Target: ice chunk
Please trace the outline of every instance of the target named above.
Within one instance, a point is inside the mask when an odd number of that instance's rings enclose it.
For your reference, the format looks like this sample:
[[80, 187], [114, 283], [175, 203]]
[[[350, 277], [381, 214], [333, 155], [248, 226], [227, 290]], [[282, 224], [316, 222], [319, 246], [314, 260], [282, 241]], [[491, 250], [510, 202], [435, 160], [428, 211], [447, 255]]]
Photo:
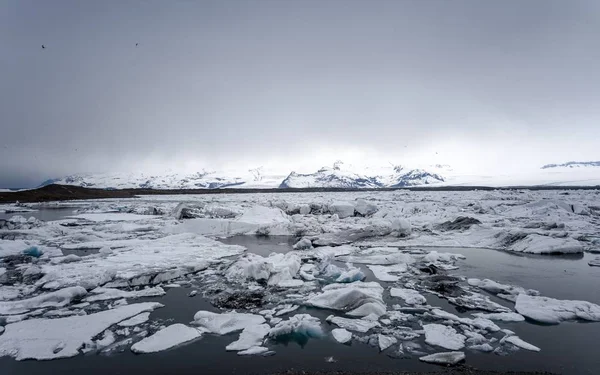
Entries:
[[377, 321], [372, 321], [364, 319], [352, 319], [330, 315], [326, 320], [331, 323], [345, 329], [362, 333], [367, 333], [370, 329], [381, 326]]
[[358, 199], [360, 200], [357, 200], [355, 208], [356, 212], [362, 216], [369, 216], [377, 212], [378, 208], [376, 204], [369, 202], [368, 202], [363, 199]]
[[448, 301], [453, 304], [470, 309], [476, 309], [493, 312], [509, 312], [511, 310], [489, 299], [488, 297], [478, 293], [470, 293], [466, 293], [458, 297], [448, 297]]
[[466, 358], [464, 352], [452, 351], [454, 352], [448, 352], [436, 353], [425, 356], [419, 358], [419, 360], [424, 362], [436, 364], [453, 365], [457, 364], [462, 361]]
[[30, 256], [37, 258], [38, 258], [43, 255], [43, 253], [39, 248], [35, 246], [32, 246], [27, 248], [21, 252], [25, 255]]
[[390, 288], [390, 294], [392, 297], [396, 297], [400, 298], [404, 300], [406, 304], [411, 305], [418, 305], [427, 303], [425, 297], [415, 290], [411, 289], [401, 288]]
[[307, 314], [296, 314], [287, 320], [279, 322], [276, 326], [270, 329], [269, 333], [269, 337], [275, 337], [287, 335], [295, 335], [312, 338], [321, 337], [323, 334], [319, 319]]
[[381, 281], [390, 282], [394, 282], [399, 281], [400, 277], [396, 275], [392, 275], [392, 273], [402, 273], [407, 271], [407, 265], [403, 263], [398, 264], [389, 266], [373, 265], [369, 265], [367, 266], [373, 273], [376, 278]]
[[523, 316], [517, 313], [509, 312], [504, 313], [477, 313], [471, 314], [474, 316], [487, 319], [499, 321], [510, 322], [520, 322], [526, 320]]
[[539, 352], [540, 350], [541, 349], [531, 344], [524, 341], [517, 336], [512, 335], [514, 336], [509, 336], [504, 339], [504, 341], [508, 342], [516, 346], [527, 350]]
[[393, 231], [399, 236], [407, 236], [411, 234], [411, 223], [407, 219], [401, 218], [396, 218], [391, 221], [391, 226]]
[[158, 331], [154, 334], [143, 339], [132, 346], [131, 350], [136, 353], [152, 353], [166, 350], [198, 338], [202, 335], [201, 330], [178, 323], [169, 326]]
[[96, 348], [100, 349], [108, 346], [113, 344], [116, 341], [115, 336], [113, 332], [107, 329], [104, 333], [102, 338], [96, 341], [95, 340], [95, 344]]
[[252, 279], [257, 281], [268, 280], [273, 270], [273, 265], [260, 255], [249, 253], [241, 257], [229, 267], [226, 273], [226, 277], [231, 281], [239, 280]]
[[311, 240], [305, 237], [298, 241], [293, 247], [296, 250], [300, 250], [311, 249], [313, 248]]
[[91, 291], [92, 295], [89, 296], [84, 299], [88, 302], [102, 301], [105, 300], [125, 298], [135, 298], [148, 297], [161, 296], [167, 293], [160, 287], [159, 286], [155, 287], [151, 287], [143, 289], [136, 291], [124, 291], [119, 289], [98, 287]]
[[373, 248], [351, 254], [352, 255], [342, 256], [338, 257], [338, 260], [360, 264], [381, 265], [412, 264], [416, 260], [409, 254], [401, 252], [396, 248], [380, 247], [382, 248]]
[[600, 321], [600, 306], [586, 301], [570, 300], [561, 300], [539, 296], [531, 296], [524, 294], [520, 294], [516, 301], [515, 308], [517, 312], [526, 317], [539, 322], [550, 324], [559, 324], [561, 321], [578, 319], [592, 321]]
[[297, 305], [292, 305], [289, 304], [281, 306], [282, 307], [279, 311], [274, 314], [276, 316], [281, 316], [289, 313], [294, 311], [298, 309], [300, 307]]
[[265, 347], [259, 346], [255, 346], [246, 350], [240, 351], [236, 354], [241, 355], [254, 355], [265, 354], [269, 352], [269, 349]]
[[358, 281], [350, 284], [331, 284], [322, 288], [323, 292], [308, 299], [305, 303], [306, 305], [320, 308], [343, 311], [352, 316], [365, 316], [372, 314], [379, 316], [385, 314], [386, 308], [382, 298], [383, 289], [377, 282], [364, 282]]
[[336, 328], [331, 331], [332, 335], [336, 341], [343, 344], [349, 342], [352, 338], [352, 333], [345, 329], [341, 328]]
[[238, 340], [226, 346], [226, 351], [240, 351], [247, 350], [253, 347], [257, 347], [261, 345], [264, 338], [270, 331], [270, 326], [267, 324], [261, 324], [257, 325], [252, 325], [247, 327], [241, 332]]
[[482, 280], [474, 278], [467, 279], [468, 284], [498, 295], [499, 297], [510, 300], [514, 302], [518, 294], [523, 293], [530, 295], [539, 295], [539, 292], [535, 290], [526, 290], [523, 288], [516, 286], [501, 284], [489, 279], [484, 279]]
[[72, 301], [80, 298], [87, 294], [85, 288], [78, 286], [74, 286], [47, 293], [42, 294], [38, 296], [23, 300], [11, 301], [4, 301], [0, 302], [0, 314], [9, 315], [20, 314], [34, 309], [46, 307], [62, 307], [71, 303]]
[[466, 338], [464, 335], [458, 333], [454, 328], [438, 324], [427, 324], [423, 326], [425, 333], [425, 342], [431, 345], [436, 345], [451, 350], [458, 350], [464, 347]]
[[209, 332], [221, 335], [242, 330], [249, 326], [259, 325], [265, 322], [264, 316], [251, 314], [243, 313], [237, 313], [233, 312], [220, 314], [206, 311], [198, 311], [194, 316], [194, 324], [206, 328]]
[[378, 341], [378, 345], [381, 352], [385, 350], [391, 346], [397, 343], [397, 339], [391, 336], [388, 336], [380, 334], [377, 337]]
[[488, 343], [484, 343], [482, 344], [478, 344], [469, 346], [468, 348], [472, 350], [475, 350], [488, 353], [493, 351], [495, 349]]
[[118, 326], [123, 327], [129, 327], [138, 325], [147, 322], [149, 319], [150, 312], [146, 312], [135, 316], [131, 318], [118, 323]]
[[365, 277], [364, 273], [362, 272], [360, 268], [354, 267], [350, 264], [347, 264], [347, 270], [343, 270], [341, 274], [337, 277], [336, 282], [339, 283], [351, 283], [357, 281], [362, 281]]
[[583, 253], [584, 249], [583, 245], [578, 241], [571, 238], [558, 238], [540, 235], [541, 234], [528, 234], [525, 238], [509, 246], [508, 249], [512, 251], [539, 254], [558, 254], [579, 253]]
[[457, 316], [453, 314], [440, 309], [432, 309], [432, 314], [441, 318], [455, 321], [471, 326], [481, 329], [486, 330], [493, 332], [497, 332], [501, 329], [494, 323], [491, 320], [479, 317], [474, 319], [466, 318], [462, 318]]
[[90, 342], [92, 338], [101, 333], [114, 324], [146, 311], [150, 311], [163, 306], [159, 303], [148, 302], [146, 303], [132, 304], [92, 314], [54, 319], [31, 319], [7, 325], [4, 334], [0, 335], [0, 356], [14, 356], [17, 360], [32, 359], [50, 359], [70, 357], [77, 355], [79, 350], [85, 342]]
[[306, 204], [303, 204], [299, 206], [299, 213], [302, 215], [307, 215], [311, 213], [311, 209], [310, 205]]
[[353, 204], [345, 202], [336, 202], [334, 203], [329, 205], [329, 210], [331, 214], [337, 214], [340, 219], [343, 219], [352, 216], [354, 216], [355, 208]]

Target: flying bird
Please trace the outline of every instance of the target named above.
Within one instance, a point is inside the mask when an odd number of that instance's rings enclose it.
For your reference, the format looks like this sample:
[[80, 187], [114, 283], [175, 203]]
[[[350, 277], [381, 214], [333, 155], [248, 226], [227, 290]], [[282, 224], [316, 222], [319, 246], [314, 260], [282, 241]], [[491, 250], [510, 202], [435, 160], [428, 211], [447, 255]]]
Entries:
[[135, 46], [137, 47], [139, 44], [140, 43], [136, 43]]
[[41, 45], [41, 48], [44, 49], [45, 49], [45, 45]]

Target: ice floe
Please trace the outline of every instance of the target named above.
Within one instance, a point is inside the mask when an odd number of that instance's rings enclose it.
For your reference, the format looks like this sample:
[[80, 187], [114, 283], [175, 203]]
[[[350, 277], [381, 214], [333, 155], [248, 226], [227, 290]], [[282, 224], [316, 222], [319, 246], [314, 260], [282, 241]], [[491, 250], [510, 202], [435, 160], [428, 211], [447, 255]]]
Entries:
[[136, 353], [151, 353], [166, 350], [198, 338], [202, 335], [202, 331], [196, 328], [185, 326], [187, 325], [177, 323], [166, 327], [158, 331], [154, 334], [143, 339], [132, 346], [131, 350]]
[[305, 305], [326, 309], [344, 311], [347, 315], [356, 316], [366, 316], [370, 314], [383, 315], [386, 310], [386, 306], [383, 300], [383, 289], [377, 282], [364, 282], [359, 281], [349, 284], [331, 284], [327, 285], [322, 288], [323, 292], [307, 299]]
[[463, 335], [458, 333], [454, 328], [439, 324], [431, 323], [433, 324], [427, 324], [423, 326], [425, 333], [425, 342], [431, 345], [439, 346], [451, 350], [458, 350], [464, 348], [466, 337]]
[[249, 326], [255, 326], [266, 322], [265, 321], [264, 317], [260, 315], [233, 312], [220, 314], [207, 311], [198, 311], [194, 316], [194, 324], [206, 329], [211, 333], [222, 335], [242, 330]]
[[426, 303], [426, 298], [420, 294], [420, 293], [413, 289], [399, 288], [393, 288], [393, 286], [390, 290], [390, 296], [400, 298], [405, 301], [406, 304], [411, 305], [421, 305]]
[[261, 346], [263, 339], [268, 335], [271, 328], [268, 324], [264, 324], [250, 325], [244, 328], [237, 340], [226, 346], [226, 351], [242, 351], [247, 350], [253, 347]]
[[419, 360], [429, 363], [447, 365], [454, 365], [460, 362], [465, 360], [466, 356], [465, 356], [464, 352], [459, 352], [455, 351], [453, 352], [448, 352], [436, 353], [425, 356], [420, 357]]
[[586, 301], [568, 300], [560, 300], [547, 297], [537, 296], [531, 296], [524, 294], [520, 294], [517, 299], [515, 305], [516, 311], [527, 318], [543, 323], [552, 324], [557, 324], [562, 321], [579, 319], [590, 321], [600, 321], [600, 306]]
[[35, 309], [46, 307], [60, 307], [68, 305], [74, 300], [79, 299], [86, 295], [87, 291], [82, 286], [74, 286], [43, 294], [27, 299], [15, 301], [6, 301], [0, 302], [0, 314], [10, 315], [19, 314]]
[[148, 302], [146, 303], [132, 304], [92, 314], [54, 319], [30, 319], [7, 325], [4, 332], [0, 337], [0, 356], [12, 356], [18, 360], [33, 359], [50, 359], [70, 357], [77, 355], [84, 343], [89, 342], [97, 335], [103, 332], [109, 327], [121, 321], [144, 312], [164, 306], [159, 303]]
[[296, 314], [288, 319], [277, 323], [268, 333], [269, 337], [276, 337], [288, 335], [293, 335], [311, 338], [321, 337], [323, 334], [319, 319], [308, 314]]
[[336, 341], [343, 344], [348, 342], [351, 341], [352, 337], [352, 333], [345, 329], [341, 328], [336, 328], [331, 331], [332, 335]]

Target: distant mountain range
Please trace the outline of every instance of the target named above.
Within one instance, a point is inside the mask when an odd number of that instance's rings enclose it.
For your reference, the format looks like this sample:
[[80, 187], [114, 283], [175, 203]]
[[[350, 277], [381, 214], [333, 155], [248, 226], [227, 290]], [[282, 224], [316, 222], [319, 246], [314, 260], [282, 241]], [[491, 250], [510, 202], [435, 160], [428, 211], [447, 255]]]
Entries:
[[41, 186], [56, 184], [112, 189], [140, 188], [157, 189], [206, 189], [251, 188], [384, 188], [426, 186], [523, 186], [545, 185], [564, 186], [590, 186], [600, 185], [600, 161], [570, 162], [559, 164], [549, 164], [527, 173], [504, 175], [457, 175], [449, 165], [431, 165], [419, 168], [412, 168], [396, 165], [389, 165], [381, 167], [358, 167], [338, 161], [331, 166], [326, 166], [312, 173], [298, 173], [293, 171], [289, 174], [275, 173], [261, 167], [243, 171], [203, 171], [187, 174], [169, 172], [158, 174], [135, 173], [76, 174], [62, 178], [45, 181]]
[[596, 167], [600, 167], [600, 161], [593, 161], [581, 162], [571, 161], [561, 164], [548, 164], [541, 167], [541, 169], [562, 168], [583, 168]]
[[204, 171], [191, 174], [170, 173], [160, 174], [129, 173], [96, 174], [82, 175], [78, 174], [45, 181], [41, 186], [56, 184], [113, 189], [136, 188], [161, 189], [211, 189], [234, 188], [298, 188], [317, 187], [340, 188], [366, 188], [403, 187], [427, 185], [439, 183], [445, 181], [444, 177], [434, 171], [449, 167], [440, 165], [433, 166], [431, 171], [420, 169], [410, 169], [399, 166], [392, 166], [374, 169], [368, 169], [357, 170], [351, 166], [347, 166], [339, 160], [331, 167], [324, 167], [313, 173], [303, 174], [292, 172], [287, 175], [269, 173], [262, 168], [253, 169], [239, 173], [228, 171], [224, 172]]

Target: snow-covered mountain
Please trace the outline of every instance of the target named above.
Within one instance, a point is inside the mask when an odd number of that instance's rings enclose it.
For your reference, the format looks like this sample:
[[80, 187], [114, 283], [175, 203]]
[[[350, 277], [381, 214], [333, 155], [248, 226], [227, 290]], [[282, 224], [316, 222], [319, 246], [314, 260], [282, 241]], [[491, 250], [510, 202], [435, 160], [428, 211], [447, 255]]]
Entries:
[[339, 161], [335, 163], [333, 168], [325, 167], [321, 168], [317, 172], [309, 174], [300, 174], [293, 172], [280, 184], [280, 188], [334, 187], [339, 188], [371, 188], [394, 187], [403, 187], [427, 185], [443, 182], [444, 178], [438, 174], [429, 172], [422, 169], [408, 169], [398, 166], [385, 167], [376, 172], [374, 170], [367, 168], [360, 173], [354, 172], [351, 165], [347, 167]]
[[590, 168], [599, 167], [600, 170], [600, 161], [591, 161], [581, 162], [571, 161], [561, 164], [548, 164], [541, 167], [541, 169], [548, 169], [571, 168]]
[[222, 172], [204, 171], [190, 174], [172, 173], [158, 174], [136, 173], [115, 173], [76, 175], [45, 181], [41, 186], [52, 184], [74, 185], [78, 186], [111, 189], [142, 188], [155, 189], [210, 189], [233, 188], [305, 188], [314, 187], [337, 188], [366, 188], [399, 187], [426, 185], [443, 182], [444, 178], [438, 173], [431, 172], [421, 169], [412, 169], [394, 166], [371, 168], [366, 167], [360, 168], [337, 161], [332, 167], [324, 167], [313, 173], [304, 174], [292, 172], [287, 175], [274, 173], [261, 167], [241, 172], [226, 171]]
[[58, 184], [111, 189], [138, 188], [161, 189], [209, 189], [242, 188], [368, 188], [430, 186], [490, 186], [494, 187], [511, 186], [593, 186], [600, 185], [600, 162], [571, 162], [560, 164], [549, 164], [542, 167], [517, 173], [506, 174], [472, 175], [458, 174], [448, 165], [429, 165], [416, 168], [396, 165], [368, 166], [363, 167], [345, 164], [339, 161], [330, 166], [326, 166], [312, 173], [279, 173], [261, 167], [243, 171], [204, 171], [193, 173], [180, 173], [168, 172], [159, 174], [137, 173], [121, 173], [76, 175], [45, 181], [41, 186], [53, 183]]
[[142, 188], [153, 189], [212, 189], [238, 187], [243, 188], [266, 188], [278, 186], [284, 176], [266, 174], [262, 168], [257, 168], [241, 173], [205, 171], [190, 174], [176, 173], [155, 174], [139, 173], [116, 173], [73, 175], [62, 178], [45, 181], [42, 186], [50, 184], [76, 185], [76, 186], [112, 189]]

